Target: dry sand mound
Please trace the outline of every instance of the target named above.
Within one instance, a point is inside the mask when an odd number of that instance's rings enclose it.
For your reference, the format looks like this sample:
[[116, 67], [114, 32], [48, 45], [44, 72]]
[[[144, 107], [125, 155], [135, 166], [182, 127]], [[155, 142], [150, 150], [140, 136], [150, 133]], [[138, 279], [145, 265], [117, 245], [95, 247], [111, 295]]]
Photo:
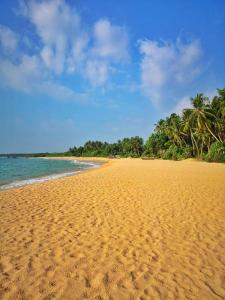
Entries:
[[114, 160], [100, 169], [74, 176], [25, 187], [0, 193], [0, 299], [115, 299], [225, 299], [225, 165], [201, 163], [193, 161], [176, 162], [166, 161], [147, 161], [126, 159], [128, 160]]

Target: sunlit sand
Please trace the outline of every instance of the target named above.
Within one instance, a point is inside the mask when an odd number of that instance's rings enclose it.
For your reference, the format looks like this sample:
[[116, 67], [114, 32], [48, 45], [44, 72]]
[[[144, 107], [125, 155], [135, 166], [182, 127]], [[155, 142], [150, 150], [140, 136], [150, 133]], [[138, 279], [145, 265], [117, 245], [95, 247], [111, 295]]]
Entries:
[[186, 161], [176, 162], [172, 161], [129, 159], [112, 160], [99, 168], [74, 176], [0, 192], [0, 299], [113, 299], [225, 299], [225, 165]]

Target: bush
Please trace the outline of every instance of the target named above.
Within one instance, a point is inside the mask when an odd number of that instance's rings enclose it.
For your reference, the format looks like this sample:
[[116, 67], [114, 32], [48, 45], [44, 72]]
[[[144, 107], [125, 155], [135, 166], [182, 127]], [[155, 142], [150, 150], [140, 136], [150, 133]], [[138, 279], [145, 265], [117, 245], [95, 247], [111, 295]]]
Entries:
[[170, 159], [174, 160], [178, 160], [178, 147], [176, 145], [172, 145], [162, 154], [162, 158], [167, 160], [169, 159], [170, 161]]
[[168, 142], [168, 137], [163, 133], [156, 132], [151, 135], [146, 142], [144, 151], [144, 155], [147, 156], [154, 157], [158, 158], [163, 156], [162, 155], [167, 147], [165, 144]]
[[214, 142], [210, 147], [208, 153], [206, 154], [204, 159], [209, 162], [225, 162], [225, 142]]
[[188, 146], [184, 147], [186, 148], [182, 148], [182, 153], [180, 159], [185, 159], [193, 157], [192, 156], [192, 147]]
[[165, 159], [180, 160], [185, 159], [191, 157], [191, 149], [192, 148], [188, 147], [181, 148], [173, 144], [162, 154], [162, 158]]

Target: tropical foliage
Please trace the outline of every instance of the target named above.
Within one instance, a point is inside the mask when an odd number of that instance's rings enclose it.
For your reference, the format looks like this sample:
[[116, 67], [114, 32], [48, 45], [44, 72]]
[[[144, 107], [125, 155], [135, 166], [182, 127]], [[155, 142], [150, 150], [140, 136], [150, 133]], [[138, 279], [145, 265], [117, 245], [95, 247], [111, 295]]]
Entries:
[[155, 126], [154, 132], [150, 136], [144, 145], [143, 139], [137, 136], [120, 140], [115, 143], [110, 143], [98, 141], [88, 141], [83, 146], [70, 148], [66, 155], [83, 156], [110, 156], [133, 157], [138, 157], [142, 156], [147, 157], [178, 160], [193, 157], [200, 159], [204, 159], [208, 161], [221, 161], [225, 162], [225, 89], [220, 89], [217, 96], [210, 100], [202, 94], [197, 94], [196, 97], [190, 99], [191, 103], [191, 107], [183, 110], [182, 115], [178, 115], [173, 113], [165, 119], [159, 120]]
[[124, 140], [119, 140], [115, 143], [110, 143], [98, 141], [89, 141], [84, 144], [84, 146], [70, 148], [69, 151], [72, 155], [77, 156], [116, 156], [116, 155], [124, 157], [139, 157], [142, 155], [144, 147], [143, 139], [137, 136], [136, 137], [126, 138], [122, 139]]
[[211, 101], [202, 94], [197, 94], [196, 97], [190, 99], [191, 101], [191, 108], [184, 109], [182, 115], [180, 116], [174, 113], [172, 114], [164, 120], [160, 120], [156, 125], [154, 132], [147, 141], [145, 145], [145, 151], [146, 155], [167, 159], [179, 159], [191, 157], [201, 158], [211, 161], [224, 161], [225, 151], [225, 89], [218, 90], [218, 95], [214, 97]]

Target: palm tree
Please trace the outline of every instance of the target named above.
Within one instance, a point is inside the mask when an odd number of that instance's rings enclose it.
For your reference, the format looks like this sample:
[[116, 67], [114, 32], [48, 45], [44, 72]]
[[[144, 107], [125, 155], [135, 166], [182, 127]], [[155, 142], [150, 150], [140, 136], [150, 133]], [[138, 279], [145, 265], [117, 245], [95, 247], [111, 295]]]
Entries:
[[187, 136], [190, 136], [192, 145], [193, 153], [197, 153], [197, 157], [199, 157], [199, 148], [196, 139], [196, 119], [193, 117], [192, 112], [190, 109], [184, 109], [183, 112], [182, 120], [183, 124], [183, 128], [184, 134], [185, 132]]
[[165, 133], [166, 129], [166, 121], [164, 119], [160, 119], [155, 125], [155, 132], [164, 133]]
[[225, 137], [225, 88], [220, 90], [218, 88], [218, 93], [219, 95], [214, 97], [211, 103], [211, 107], [213, 112], [217, 119], [214, 125], [215, 129], [215, 133], [216, 132], [218, 137], [221, 142], [224, 141]]
[[182, 129], [182, 124], [180, 116], [176, 115], [178, 114], [173, 113], [167, 118], [165, 122], [166, 124], [166, 132], [170, 139], [172, 139], [176, 145], [181, 147], [186, 143], [184, 139], [185, 134], [184, 133]]
[[207, 132], [217, 141], [220, 141], [213, 129], [215, 123], [217, 119], [212, 110], [209, 102], [208, 98], [201, 94], [197, 94], [195, 98], [191, 98], [191, 102], [193, 107], [185, 110], [186, 112], [184, 118], [186, 123], [185, 128], [190, 130], [190, 135], [197, 152], [197, 156], [199, 157], [203, 150], [206, 141], [205, 137]]

